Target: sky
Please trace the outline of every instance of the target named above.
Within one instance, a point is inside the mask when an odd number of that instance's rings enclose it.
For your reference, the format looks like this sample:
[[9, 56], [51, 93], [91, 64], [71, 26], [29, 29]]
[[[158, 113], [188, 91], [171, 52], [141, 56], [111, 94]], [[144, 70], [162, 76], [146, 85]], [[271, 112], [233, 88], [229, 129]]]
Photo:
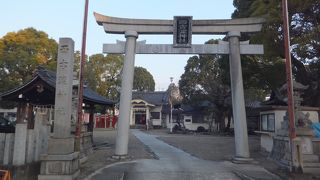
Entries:
[[[125, 40], [124, 35], [105, 34], [103, 27], [98, 25], [94, 19], [93, 12], [115, 17], [145, 19], [166, 19], [171, 20], [175, 16], [193, 16], [193, 20], [202, 19], [230, 19], [231, 15], [235, 8], [233, 6], [233, 0], [134, 0], [89, 0], [88, 24], [87, 29], [87, 43], [86, 54], [90, 55], [102, 53], [102, 47], [104, 43], [116, 43], [116, 40]], [[75, 50], [81, 50], [82, 34], [85, 0], [2, 0], [0, 7], [0, 20], [1, 24], [0, 31], [0, 38], [8, 33], [30, 27], [46, 32], [49, 36], [57, 41], [62, 37], [71, 37], [75, 42]], [[173, 77], [174, 82], [178, 83], [180, 76], [183, 74], [188, 58], [193, 55], [136, 55], [135, 66], [145, 67], [153, 76], [156, 84], [155, 90], [166, 90], [170, 82], [170, 77]], [[172, 44], [172, 35], [140, 35], [138, 41], [145, 40], [150, 44]], [[202, 44], [208, 40], [214, 38], [222, 38], [221, 36], [193, 35], [192, 40], [192, 44]]]

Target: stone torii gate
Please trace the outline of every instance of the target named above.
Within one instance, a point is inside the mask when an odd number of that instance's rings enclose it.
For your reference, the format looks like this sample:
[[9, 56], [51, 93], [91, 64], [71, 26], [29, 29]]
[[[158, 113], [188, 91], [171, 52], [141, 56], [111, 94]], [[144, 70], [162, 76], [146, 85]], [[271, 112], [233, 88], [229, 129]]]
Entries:
[[[121, 34], [125, 34], [126, 42], [117, 41], [117, 44], [104, 44], [103, 49], [103, 53], [125, 54], [122, 78], [120, 101], [120, 111], [118, 125], [118, 130], [116, 140], [115, 156], [119, 158], [127, 155], [128, 151], [129, 124], [130, 114], [130, 104], [132, 97], [132, 92], [134, 69], [135, 54], [229, 54], [233, 113], [235, 128], [235, 150], [236, 148], [235, 160], [250, 160], [248, 144], [247, 126], [244, 99], [241, 61], [240, 54], [263, 54], [263, 45], [250, 45], [249, 41], [241, 42], [239, 40], [241, 33], [248, 33], [259, 32], [265, 19], [259, 18], [249, 18], [225, 20], [192, 20], [192, 16], [177, 16], [172, 20], [164, 20], [130, 19], [112, 17], [94, 13], [97, 23], [103, 26], [106, 33]], [[192, 34], [226, 34], [228, 38], [228, 42], [221, 41], [217, 44], [203, 44], [191, 45]], [[138, 34], [173, 34], [173, 44], [148, 44], [144, 41], [137, 42]]]

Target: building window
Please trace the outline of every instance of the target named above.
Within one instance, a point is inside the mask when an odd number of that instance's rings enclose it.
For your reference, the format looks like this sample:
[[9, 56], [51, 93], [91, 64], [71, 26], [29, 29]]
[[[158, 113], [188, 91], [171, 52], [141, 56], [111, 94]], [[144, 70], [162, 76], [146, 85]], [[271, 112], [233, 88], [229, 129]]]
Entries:
[[275, 117], [274, 113], [270, 113], [272, 114], [261, 114], [261, 131], [265, 131], [274, 132], [275, 130]]
[[151, 119], [160, 119], [160, 112], [151, 112]]

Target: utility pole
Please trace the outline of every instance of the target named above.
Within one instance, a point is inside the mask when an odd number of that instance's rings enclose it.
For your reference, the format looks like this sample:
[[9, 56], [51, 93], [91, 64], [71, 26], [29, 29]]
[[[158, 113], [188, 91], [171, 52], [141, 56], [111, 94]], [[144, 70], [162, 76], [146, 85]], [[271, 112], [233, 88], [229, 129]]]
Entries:
[[[293, 162], [293, 149], [292, 151], [293, 145], [293, 139], [296, 138], [295, 126], [294, 105], [293, 92], [292, 71], [291, 59], [290, 46], [289, 26], [288, 13], [288, 5], [287, 0], [282, 0], [283, 25], [284, 39], [284, 46], [285, 52], [286, 66], [287, 90], [288, 100], [287, 102], [288, 106], [289, 126], [289, 132], [288, 130], [289, 136], [289, 143], [291, 154], [291, 162]], [[291, 164], [290, 169], [291, 172], [293, 169]]]
[[76, 126], [76, 130], [77, 146], [75, 147], [77, 151], [80, 151], [80, 141], [81, 135], [82, 117], [82, 113], [83, 95], [83, 74], [85, 63], [86, 38], [87, 30], [87, 22], [88, 10], [89, 0], [85, 0], [85, 5], [84, 16], [83, 25], [82, 44], [81, 52], [80, 69], [79, 77], [78, 96], [78, 117]]
[[170, 83], [171, 81], [169, 88], [171, 88], [169, 94], [170, 92], [169, 96], [170, 108], [170, 133], [172, 133], [173, 127], [172, 110], [173, 106], [172, 105], [172, 89], [173, 77], [170, 77]]

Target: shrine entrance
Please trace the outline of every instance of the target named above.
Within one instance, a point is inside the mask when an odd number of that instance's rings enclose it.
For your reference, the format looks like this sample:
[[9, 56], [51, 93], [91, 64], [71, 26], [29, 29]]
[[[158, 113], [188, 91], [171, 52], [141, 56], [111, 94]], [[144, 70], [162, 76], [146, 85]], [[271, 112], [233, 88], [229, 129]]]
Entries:
[[[235, 137], [235, 160], [245, 161], [250, 159], [248, 141], [247, 127], [243, 88], [241, 61], [240, 54], [250, 55], [257, 54], [263, 54], [263, 45], [250, 45], [249, 41], [239, 42], [240, 33], [253, 33], [261, 30], [264, 19], [258, 18], [248, 18], [225, 20], [193, 20], [191, 16], [175, 16], [173, 20], [158, 20], [136, 19], [117, 18], [94, 13], [96, 20], [99, 25], [103, 26], [106, 33], [117, 34], [125, 34], [126, 41], [119, 41], [115, 44], [103, 44], [103, 53], [120, 54], [125, 54], [122, 78], [120, 101], [120, 107], [117, 136], [116, 141], [115, 155], [119, 157], [127, 155], [128, 151], [129, 125], [132, 94], [135, 54], [229, 54], [231, 83], [232, 101]], [[173, 44], [146, 44], [146, 40], [137, 42], [138, 34], [173, 34]], [[221, 41], [217, 44], [192, 44], [192, 34], [221, 35], [226, 35], [229, 41]]]
[[135, 124], [138, 125], [146, 125], [146, 112], [144, 111], [136, 111], [135, 114], [135, 118], [134, 116], [135, 120]]

